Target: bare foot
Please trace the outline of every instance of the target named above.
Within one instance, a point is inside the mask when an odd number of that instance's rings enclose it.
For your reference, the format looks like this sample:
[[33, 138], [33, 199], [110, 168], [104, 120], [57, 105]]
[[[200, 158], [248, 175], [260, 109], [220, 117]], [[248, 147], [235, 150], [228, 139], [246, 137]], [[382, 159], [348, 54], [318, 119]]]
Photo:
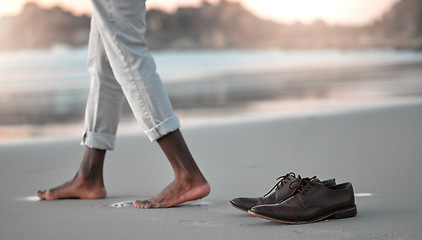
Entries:
[[46, 191], [37, 191], [37, 196], [41, 199], [47, 200], [64, 199], [74, 198], [83, 199], [91, 199], [106, 198], [106, 192], [103, 180], [103, 164], [106, 151], [105, 150], [93, 149], [87, 147], [79, 169], [73, 180], [65, 183], [64, 184]]
[[138, 200], [133, 202], [134, 207], [139, 208], [167, 208], [189, 201], [197, 200], [206, 197], [210, 192], [210, 186], [201, 172], [191, 154], [179, 129], [175, 131], [170, 133], [157, 140], [158, 143], [172, 166], [175, 176], [175, 180], [171, 183], [161, 192], [157, 196], [145, 201]]
[[198, 184], [194, 185], [187, 183], [178, 183], [174, 181], [166, 187], [163, 191], [156, 196], [148, 200], [143, 201], [139, 200], [133, 202], [133, 206], [137, 208], [147, 209], [150, 208], [166, 208], [170, 207], [189, 201], [197, 200], [206, 197], [210, 192], [210, 185], [205, 181]]
[[37, 191], [37, 196], [41, 199], [45, 200], [68, 199], [97, 199], [106, 197], [106, 190], [102, 184], [95, 184], [83, 182], [82, 180], [78, 180], [74, 179], [74, 180], [64, 183], [64, 184], [46, 191]]

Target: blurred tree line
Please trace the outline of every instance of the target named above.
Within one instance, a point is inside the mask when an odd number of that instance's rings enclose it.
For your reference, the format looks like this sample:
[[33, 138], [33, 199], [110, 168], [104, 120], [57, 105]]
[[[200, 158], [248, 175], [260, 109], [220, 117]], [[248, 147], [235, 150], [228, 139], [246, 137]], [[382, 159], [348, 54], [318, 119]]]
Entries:
[[[320, 19], [311, 24], [284, 24], [260, 19], [243, 8], [241, 4], [222, 0], [219, 4], [214, 5], [204, 1], [201, 7], [195, 8], [180, 8], [174, 13], [168, 13], [158, 10], [150, 10], [147, 14], [147, 30], [146, 39], [151, 49], [216, 49], [239, 48], [272, 48], [295, 49], [324, 48], [353, 49], [360, 48], [381, 48], [422, 49], [422, 0], [402, 0], [398, 2], [381, 18], [370, 24], [358, 27], [329, 25]], [[87, 44], [89, 35], [90, 21], [90, 16], [76, 16], [57, 7], [50, 9], [43, 9], [32, 3], [28, 3], [18, 16], [4, 17], [0, 18], [0, 50], [8, 50], [38, 48], [48, 48], [58, 44], [73, 46], [82, 46]]]

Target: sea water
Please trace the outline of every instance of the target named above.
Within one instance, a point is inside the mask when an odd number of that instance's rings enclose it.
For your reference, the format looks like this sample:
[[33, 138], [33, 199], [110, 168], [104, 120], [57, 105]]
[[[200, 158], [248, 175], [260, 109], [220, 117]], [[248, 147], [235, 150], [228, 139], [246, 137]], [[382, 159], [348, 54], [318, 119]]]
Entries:
[[[342, 85], [322, 97], [318, 97], [318, 108], [329, 107], [330, 103], [344, 101], [344, 96], [352, 94], [348, 100], [356, 104], [361, 103], [356, 96], [379, 98], [418, 97], [422, 95], [422, 52], [412, 51], [380, 50], [282, 50], [278, 49], [256, 50], [209, 50], [157, 51], [151, 53], [155, 59], [158, 71], [171, 96], [174, 96], [176, 108], [186, 109], [183, 103], [196, 101], [188, 98], [198, 92], [202, 95], [219, 96], [225, 91], [221, 105], [193, 105], [190, 115], [197, 113], [215, 112], [223, 105], [230, 105], [229, 99], [236, 95], [243, 95], [237, 100], [250, 103], [233, 105], [240, 113], [248, 110], [259, 99], [261, 108], [266, 104], [271, 111], [266, 113], [275, 114], [274, 106], [279, 106], [281, 100], [271, 92], [272, 85], [281, 88], [291, 86], [300, 81], [301, 92], [294, 98], [293, 107], [280, 109], [279, 112], [300, 112], [307, 107], [296, 107], [300, 102], [305, 103], [309, 98], [304, 89], [316, 88], [313, 78], [318, 79], [318, 87], [331, 88]], [[80, 122], [89, 89], [89, 74], [86, 66], [88, 51], [87, 47], [71, 48], [64, 46], [59, 46], [46, 50], [24, 50], [9, 52], [0, 52], [0, 125], [33, 124], [47, 124], [53, 122]], [[259, 90], [264, 84], [266, 88], [259, 97], [254, 96], [249, 98], [249, 94]], [[366, 76], [360, 77], [352, 73], [358, 68]], [[342, 72], [324, 71], [328, 69], [348, 69]], [[349, 80], [345, 86], [346, 78], [359, 78], [359, 81]], [[292, 99], [284, 97], [284, 103], [292, 103]], [[304, 72], [310, 73], [305, 77], [300, 77]], [[179, 104], [176, 100], [185, 97]], [[234, 81], [232, 76], [238, 76]], [[325, 76], [330, 81], [324, 81]], [[267, 73], [274, 73], [269, 77]]]
[[[203, 77], [216, 76], [223, 74], [281, 70], [295, 70], [326, 67], [363, 66], [397, 63], [422, 62], [422, 52], [414, 51], [374, 50], [351, 51], [333, 50], [285, 50], [271, 49], [269, 50], [194, 50], [172, 51], [159, 51], [151, 53], [157, 64], [157, 70], [161, 76], [164, 83], [177, 81], [179, 82], [196, 80], [200, 81]], [[58, 46], [48, 50], [24, 50], [9, 52], [0, 52], [0, 84], [2, 91], [12, 88], [17, 91], [29, 90], [38, 90], [58, 88], [73, 88], [86, 87], [89, 77], [86, 66], [88, 51], [87, 47], [71, 48], [64, 46]]]

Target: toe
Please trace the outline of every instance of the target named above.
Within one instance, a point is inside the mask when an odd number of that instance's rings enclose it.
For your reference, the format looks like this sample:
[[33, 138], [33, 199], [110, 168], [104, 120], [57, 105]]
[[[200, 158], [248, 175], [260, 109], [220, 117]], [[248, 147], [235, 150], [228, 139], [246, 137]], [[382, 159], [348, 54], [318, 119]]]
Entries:
[[148, 208], [146, 207], [145, 206], [151, 203], [147, 200], [143, 201], [139, 200], [137, 200], [133, 202], [133, 206], [137, 208]]
[[139, 201], [134, 201], [133, 204], [134, 207], [139, 208]]
[[160, 203], [152, 202], [148, 200], [140, 201], [142, 200], [138, 200], [133, 202], [133, 206], [137, 208], [144, 209], [148, 209], [159, 208], [163, 207], [164, 204]]
[[161, 203], [149, 202], [146, 206], [145, 208], [151, 209], [154, 208], [161, 208], [164, 204]]
[[44, 190], [38, 190], [36, 193], [39, 198], [41, 199], [45, 199], [46, 191]]

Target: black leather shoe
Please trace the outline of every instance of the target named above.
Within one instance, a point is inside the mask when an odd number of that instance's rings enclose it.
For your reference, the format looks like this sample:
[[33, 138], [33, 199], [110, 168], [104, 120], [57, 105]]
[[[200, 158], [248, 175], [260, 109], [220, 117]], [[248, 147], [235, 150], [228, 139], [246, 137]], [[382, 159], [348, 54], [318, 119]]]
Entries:
[[[287, 174], [276, 179], [280, 181], [266, 194], [262, 197], [252, 197], [254, 198], [246, 197], [241, 197], [232, 199], [229, 203], [232, 206], [242, 211], [248, 212], [252, 207], [265, 204], [272, 204], [277, 203], [286, 199], [290, 197], [294, 193], [296, 188], [301, 180], [300, 176], [296, 177], [296, 175], [292, 172]], [[335, 179], [330, 179], [323, 181], [323, 184], [330, 186], [336, 186]]]
[[354, 194], [352, 184], [348, 182], [329, 187], [326, 186], [314, 177], [310, 179], [306, 178], [302, 179], [297, 187], [293, 196], [282, 202], [276, 204], [262, 205], [254, 207], [250, 210], [248, 212], [253, 215], [278, 222], [292, 224], [312, 223], [318, 221], [328, 218], [342, 218], [355, 216], [357, 213], [357, 208], [355, 204]]

